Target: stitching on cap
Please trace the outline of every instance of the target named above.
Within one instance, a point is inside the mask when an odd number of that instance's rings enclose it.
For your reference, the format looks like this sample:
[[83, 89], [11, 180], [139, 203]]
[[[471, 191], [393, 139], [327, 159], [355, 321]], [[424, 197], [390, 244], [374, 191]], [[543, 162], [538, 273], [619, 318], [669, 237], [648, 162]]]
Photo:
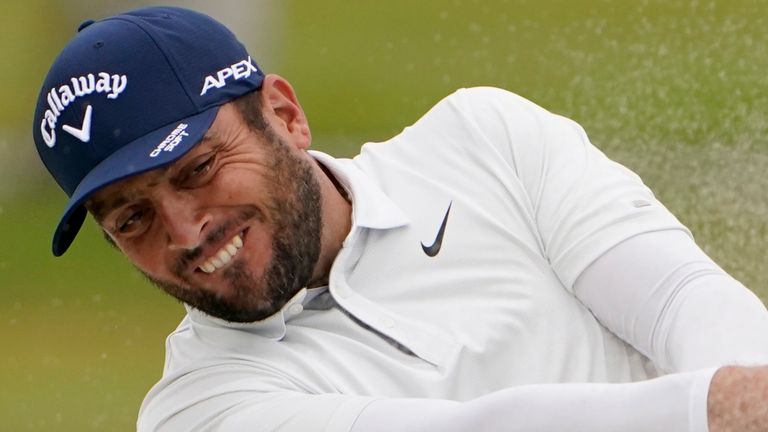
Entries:
[[156, 41], [152, 34], [136, 21], [139, 19], [131, 16], [119, 16], [119, 17], [108, 18], [112, 20], [119, 20], [128, 22], [138, 27], [141, 31], [145, 33], [162, 54], [168, 64], [173, 70], [173, 75], [183, 90], [191, 104], [199, 111], [200, 107], [198, 105], [190, 95], [188, 89], [180, 79], [177, 70], [177, 65], [161, 46]]

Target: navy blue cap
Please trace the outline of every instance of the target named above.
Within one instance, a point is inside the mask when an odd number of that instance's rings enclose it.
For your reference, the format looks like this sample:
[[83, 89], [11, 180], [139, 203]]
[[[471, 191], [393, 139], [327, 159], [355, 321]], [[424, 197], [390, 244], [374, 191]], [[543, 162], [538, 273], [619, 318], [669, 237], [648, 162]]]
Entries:
[[34, 140], [39, 154], [46, 167], [70, 198], [53, 237], [52, 250], [54, 255], [61, 256], [73, 241], [87, 214], [83, 204], [93, 192], [113, 182], [169, 164], [184, 155], [204, 136], [222, 104], [261, 87], [264, 76], [245, 48], [225, 26], [206, 15], [185, 9], [169, 7], [153, 7], [135, 10], [94, 22], [86, 21], [54, 62], [44, 82], [38, 99], [33, 127]]

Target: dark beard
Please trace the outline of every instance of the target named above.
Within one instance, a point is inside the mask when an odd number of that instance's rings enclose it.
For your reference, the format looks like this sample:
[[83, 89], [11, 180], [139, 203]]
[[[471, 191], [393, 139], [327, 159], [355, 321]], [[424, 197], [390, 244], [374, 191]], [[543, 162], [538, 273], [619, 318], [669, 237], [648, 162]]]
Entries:
[[320, 254], [320, 235], [322, 227], [320, 188], [309, 161], [294, 156], [285, 143], [281, 142], [270, 130], [264, 132], [271, 157], [266, 167], [272, 189], [266, 210], [269, 218], [262, 214], [254, 207], [245, 209], [241, 214], [211, 232], [205, 243], [219, 241], [232, 227], [252, 218], [271, 221], [273, 230], [272, 256], [262, 276], [255, 276], [243, 262], [236, 259], [223, 271], [223, 279], [229, 283], [228, 295], [216, 294], [217, 290], [193, 285], [181, 272], [188, 267], [187, 263], [201, 255], [201, 248], [185, 252], [179, 257], [173, 270], [176, 276], [188, 283], [186, 287], [156, 279], [144, 273], [149, 280], [164, 291], [183, 302], [210, 315], [232, 322], [251, 322], [265, 319], [281, 309], [295, 294], [309, 283]]

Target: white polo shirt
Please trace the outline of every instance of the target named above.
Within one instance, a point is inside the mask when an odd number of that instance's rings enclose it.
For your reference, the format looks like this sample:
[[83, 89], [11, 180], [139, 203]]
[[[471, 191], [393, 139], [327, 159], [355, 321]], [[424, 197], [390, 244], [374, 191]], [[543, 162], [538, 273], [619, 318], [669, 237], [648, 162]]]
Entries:
[[[353, 227], [332, 267], [328, 288], [302, 290], [278, 313], [261, 322], [238, 324], [224, 322], [192, 309], [167, 341], [167, 357], [162, 379], [148, 394], [140, 410], [139, 430], [216, 430], [232, 417], [251, 418], [253, 431], [348, 431], [361, 410], [376, 397], [428, 398], [465, 401], [502, 389], [527, 384], [579, 382], [631, 382], [658, 376], [660, 372], [647, 358], [605, 328], [572, 293], [575, 280], [588, 265], [612, 247], [633, 236], [659, 230], [687, 230], [654, 197], [635, 174], [608, 159], [590, 143], [577, 123], [553, 114], [520, 97], [496, 88], [463, 89], [441, 101], [416, 123], [388, 142], [366, 144], [357, 158], [343, 161], [315, 151], [311, 155], [328, 168], [348, 191], [353, 203]], [[444, 222], [441, 244], [434, 245]]]

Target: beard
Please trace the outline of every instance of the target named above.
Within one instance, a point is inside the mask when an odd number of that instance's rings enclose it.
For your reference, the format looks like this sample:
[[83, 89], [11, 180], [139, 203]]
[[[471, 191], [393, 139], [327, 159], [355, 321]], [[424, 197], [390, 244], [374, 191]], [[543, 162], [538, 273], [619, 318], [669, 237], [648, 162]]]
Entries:
[[209, 315], [231, 322], [251, 322], [265, 319], [278, 311], [299, 291], [309, 284], [320, 253], [320, 236], [322, 225], [320, 187], [312, 169], [311, 162], [293, 154], [286, 144], [268, 128], [263, 133], [268, 151], [265, 170], [270, 189], [263, 212], [254, 206], [247, 206], [236, 216], [210, 232], [204, 244], [220, 241], [232, 228], [248, 220], [257, 219], [270, 222], [272, 226], [271, 258], [262, 274], [256, 276], [247, 265], [235, 257], [228, 267], [222, 270], [222, 279], [230, 288], [197, 286], [184, 275], [184, 270], [188, 268], [188, 263], [202, 255], [202, 247], [183, 252], [177, 259], [173, 271], [174, 275], [185, 282], [184, 286], [157, 279], [144, 272], [145, 277], [161, 289], [179, 300]]

